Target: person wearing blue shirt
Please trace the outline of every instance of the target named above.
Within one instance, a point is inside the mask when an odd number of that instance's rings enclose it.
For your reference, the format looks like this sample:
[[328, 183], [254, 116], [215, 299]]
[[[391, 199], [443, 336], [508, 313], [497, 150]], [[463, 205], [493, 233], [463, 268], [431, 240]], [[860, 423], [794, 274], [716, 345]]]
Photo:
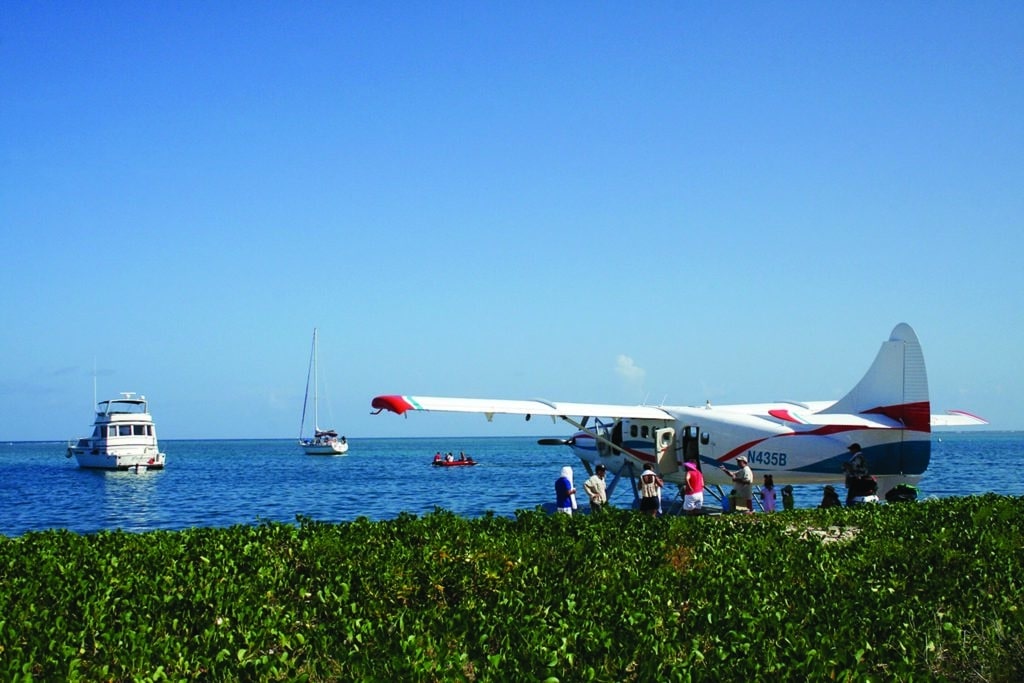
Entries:
[[572, 468], [568, 466], [562, 468], [560, 476], [556, 480], [555, 484], [556, 502], [556, 508], [559, 513], [567, 514], [571, 515], [576, 506], [575, 497], [575, 491], [572, 480]]

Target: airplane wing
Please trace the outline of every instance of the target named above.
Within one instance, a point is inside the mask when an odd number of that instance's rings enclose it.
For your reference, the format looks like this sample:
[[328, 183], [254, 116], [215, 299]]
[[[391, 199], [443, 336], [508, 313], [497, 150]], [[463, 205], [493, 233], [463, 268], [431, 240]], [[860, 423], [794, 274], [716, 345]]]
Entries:
[[606, 404], [551, 402], [540, 400], [519, 400], [387, 395], [382, 395], [372, 399], [372, 406], [378, 413], [384, 410], [404, 415], [407, 411], [428, 411], [474, 413], [483, 414], [490, 420], [494, 414], [539, 415], [549, 416], [553, 418], [569, 416], [666, 420], [674, 419], [672, 415], [659, 407], [638, 405], [633, 406]]
[[982, 418], [960, 410], [949, 410], [944, 414], [931, 414], [930, 419], [931, 426], [975, 426], [989, 424], [988, 421]]

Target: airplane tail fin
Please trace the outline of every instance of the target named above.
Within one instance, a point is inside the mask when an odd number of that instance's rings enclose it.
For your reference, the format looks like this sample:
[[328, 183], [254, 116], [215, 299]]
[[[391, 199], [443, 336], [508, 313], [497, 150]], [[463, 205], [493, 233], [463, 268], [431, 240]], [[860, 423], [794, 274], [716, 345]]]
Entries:
[[841, 399], [820, 413], [879, 415], [901, 422], [906, 429], [923, 432], [930, 432], [931, 418], [927, 377], [922, 350], [914, 330], [907, 323], [900, 323], [893, 330], [888, 340], [883, 343], [872, 365], [857, 385]]

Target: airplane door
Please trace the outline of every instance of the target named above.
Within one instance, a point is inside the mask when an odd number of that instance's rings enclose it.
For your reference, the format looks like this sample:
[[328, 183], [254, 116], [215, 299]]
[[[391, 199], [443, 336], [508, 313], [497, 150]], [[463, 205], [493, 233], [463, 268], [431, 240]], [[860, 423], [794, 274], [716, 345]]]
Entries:
[[700, 454], [699, 449], [699, 427], [692, 425], [684, 428], [681, 441], [681, 451], [682, 455], [680, 459], [684, 461], [688, 460], [694, 462], [699, 470], [701, 470]]
[[656, 429], [654, 433], [655, 439], [655, 453], [658, 471], [663, 475], [674, 473], [679, 469], [675, 451], [675, 428], [667, 427], [669, 428]]

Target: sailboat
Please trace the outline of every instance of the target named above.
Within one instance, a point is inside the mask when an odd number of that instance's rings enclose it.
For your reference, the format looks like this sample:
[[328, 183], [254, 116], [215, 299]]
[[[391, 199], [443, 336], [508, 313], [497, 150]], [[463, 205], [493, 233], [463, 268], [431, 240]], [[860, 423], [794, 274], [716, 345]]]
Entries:
[[[318, 402], [319, 398], [318, 383], [318, 353], [317, 330], [314, 327], [310, 362], [307, 374], [307, 380], [299, 439], [300, 444], [307, 455], [342, 455], [348, 451], [348, 443], [344, 436], [339, 437], [336, 431], [332, 429], [321, 429], [318, 420]], [[310, 379], [312, 379], [313, 391], [313, 416], [314, 430], [312, 438], [302, 438], [309, 399]]]

